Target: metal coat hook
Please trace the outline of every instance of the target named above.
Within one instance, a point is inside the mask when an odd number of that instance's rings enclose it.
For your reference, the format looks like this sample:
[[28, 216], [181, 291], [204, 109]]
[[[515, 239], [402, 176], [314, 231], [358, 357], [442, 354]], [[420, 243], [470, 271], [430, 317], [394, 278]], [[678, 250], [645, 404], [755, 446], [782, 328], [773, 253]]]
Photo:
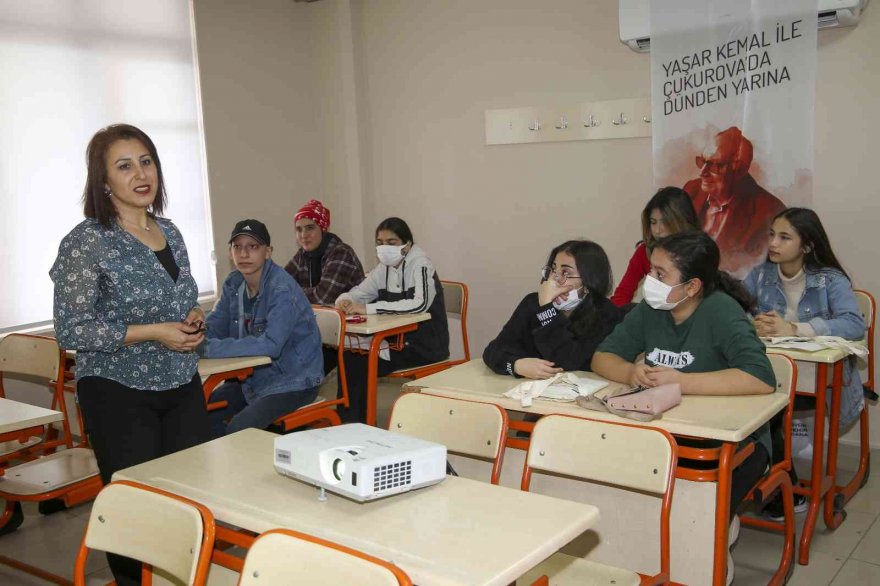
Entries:
[[535, 119], [533, 123], [528, 127], [530, 131], [537, 131], [541, 130], [541, 126], [539, 120], [540, 119]]
[[619, 118], [612, 120], [612, 124], [617, 125], [623, 125], [627, 124], [628, 120], [624, 115], [621, 111]]
[[651, 118], [647, 116], [645, 116], [642, 118], [643, 122], [647, 123], [651, 123]]
[[594, 118], [595, 117], [591, 114], [590, 113], [588, 120], [584, 121], [584, 127], [595, 127], [601, 124], [600, 123], [600, 122]]
[[568, 122], [567, 118], [564, 114], [560, 119], [558, 124], [554, 125], [557, 130], [564, 130], [568, 128]]

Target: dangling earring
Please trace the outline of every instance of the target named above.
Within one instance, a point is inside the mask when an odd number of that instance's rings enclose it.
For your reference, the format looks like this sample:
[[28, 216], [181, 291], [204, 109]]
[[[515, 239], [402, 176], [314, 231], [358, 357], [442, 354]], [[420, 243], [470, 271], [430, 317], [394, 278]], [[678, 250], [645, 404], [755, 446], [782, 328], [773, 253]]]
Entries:
[[104, 193], [104, 195], [108, 198], [112, 197], [112, 193], [109, 189], [105, 188]]

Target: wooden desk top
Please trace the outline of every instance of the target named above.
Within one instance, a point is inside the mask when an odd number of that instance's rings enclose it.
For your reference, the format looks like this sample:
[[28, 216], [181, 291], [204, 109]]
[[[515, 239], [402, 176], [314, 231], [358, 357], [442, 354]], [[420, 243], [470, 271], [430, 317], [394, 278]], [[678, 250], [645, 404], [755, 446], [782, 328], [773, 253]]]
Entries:
[[13, 432], [18, 430], [63, 420], [63, 415], [60, 411], [56, 411], [0, 397], [0, 433]]
[[243, 368], [253, 367], [271, 363], [271, 358], [264, 356], [249, 356], [245, 357], [221, 358], [210, 359], [208, 358], [201, 358], [198, 363], [198, 373], [203, 378], [213, 375]]
[[815, 351], [809, 351], [767, 346], [766, 351], [774, 353], [783, 354], [794, 360], [799, 361], [818, 363], [832, 364], [849, 356], [852, 353], [840, 348], [831, 348]]
[[[739, 442], [746, 438], [788, 404], [788, 397], [783, 392], [763, 395], [733, 396], [706, 396], [684, 395], [680, 405], [665, 413], [662, 417], [644, 425], [660, 428], [675, 434], [731, 442]], [[531, 408], [521, 407], [520, 400], [505, 398], [502, 394], [524, 380], [493, 373], [479, 358], [471, 361], [405, 384], [404, 390], [425, 392], [443, 396], [497, 404], [506, 410], [542, 414], [563, 414], [608, 421], [633, 422], [608, 413], [584, 409], [573, 403], [534, 399]], [[577, 371], [576, 376], [602, 380], [597, 374]], [[600, 394], [623, 386], [618, 383], [610, 383]]]
[[436, 485], [368, 503], [359, 503], [328, 492], [326, 502], [318, 502], [318, 489], [277, 473], [273, 467], [273, 441], [276, 436], [265, 431], [250, 429], [115, 473], [114, 478], [141, 482], [191, 498], [208, 506], [217, 519], [258, 532], [282, 526], [349, 546], [399, 565], [419, 586], [444, 586], [459, 585], [506, 586], [598, 521], [598, 510], [592, 506], [457, 477], [448, 477]]
[[416, 313], [414, 314], [377, 314], [365, 316], [368, 321], [360, 323], [346, 323], [346, 333], [353, 334], [369, 335], [395, 328], [430, 320], [431, 318], [430, 313]]

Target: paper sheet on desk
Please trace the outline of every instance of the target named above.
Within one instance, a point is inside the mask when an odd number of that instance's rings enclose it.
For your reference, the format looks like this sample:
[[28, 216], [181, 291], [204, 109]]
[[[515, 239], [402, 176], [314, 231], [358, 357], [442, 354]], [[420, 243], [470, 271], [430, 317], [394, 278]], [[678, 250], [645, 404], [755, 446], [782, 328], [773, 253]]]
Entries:
[[784, 348], [806, 351], [811, 352], [826, 349], [838, 348], [843, 349], [861, 358], [866, 357], [868, 353], [867, 346], [861, 343], [834, 336], [799, 337], [791, 336], [784, 336], [782, 337], [766, 337], [761, 339], [767, 347]]
[[570, 372], [557, 374], [550, 378], [542, 380], [530, 380], [520, 383], [503, 394], [507, 397], [520, 400], [522, 407], [531, 407], [533, 398], [539, 397], [543, 399], [567, 402], [573, 402], [579, 396], [589, 396], [608, 385], [608, 381], [599, 381], [578, 377]]
[[[373, 336], [371, 335], [347, 334], [345, 341], [345, 348], [365, 351], [369, 351]], [[390, 361], [390, 349], [387, 340], [383, 340], [380, 345], [379, 357], [383, 360]]]

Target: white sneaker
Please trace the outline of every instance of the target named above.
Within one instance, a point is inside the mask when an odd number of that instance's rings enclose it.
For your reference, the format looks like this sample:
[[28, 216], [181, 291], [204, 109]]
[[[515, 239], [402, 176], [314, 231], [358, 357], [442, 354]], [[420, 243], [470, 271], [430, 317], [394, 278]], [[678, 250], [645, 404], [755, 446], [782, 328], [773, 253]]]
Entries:
[[741, 523], [738, 515], [734, 515], [733, 519], [730, 524], [729, 528], [728, 539], [728, 547], [733, 548], [736, 544], [738, 540], [740, 532]]

